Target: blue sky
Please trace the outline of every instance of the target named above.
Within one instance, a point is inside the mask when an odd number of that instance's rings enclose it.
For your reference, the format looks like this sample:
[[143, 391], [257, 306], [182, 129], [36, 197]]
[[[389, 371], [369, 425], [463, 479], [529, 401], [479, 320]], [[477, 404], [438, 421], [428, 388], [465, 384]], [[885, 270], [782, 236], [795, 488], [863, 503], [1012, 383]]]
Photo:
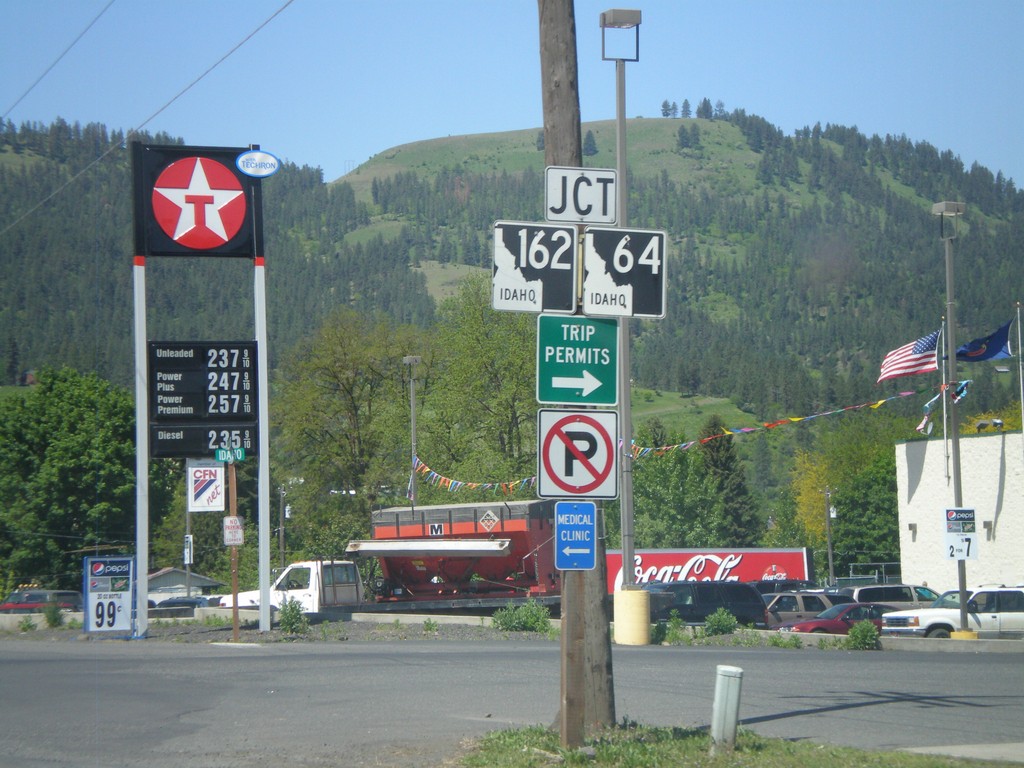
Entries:
[[[236, 146], [255, 143], [289, 161], [321, 167], [330, 181], [391, 146], [443, 136], [535, 128], [542, 124], [536, 0], [244, 0], [2, 0], [4, 23], [0, 33], [0, 111], [17, 125], [25, 121], [101, 122], [111, 128], [165, 131], [195, 145]], [[663, 100], [695, 104], [705, 97], [761, 116], [787, 133], [818, 122], [854, 126], [867, 135], [902, 135], [954, 153], [969, 167], [975, 161], [1024, 185], [1024, 3], [1020, 0], [863, 0], [859, 3], [651, 0], [624, 4], [575, 0], [582, 120], [611, 120], [615, 114], [614, 63], [601, 61], [600, 12], [616, 6], [643, 10], [639, 62], [627, 64], [627, 117], [659, 118]], [[218, 64], [265, 21], [266, 25]]]

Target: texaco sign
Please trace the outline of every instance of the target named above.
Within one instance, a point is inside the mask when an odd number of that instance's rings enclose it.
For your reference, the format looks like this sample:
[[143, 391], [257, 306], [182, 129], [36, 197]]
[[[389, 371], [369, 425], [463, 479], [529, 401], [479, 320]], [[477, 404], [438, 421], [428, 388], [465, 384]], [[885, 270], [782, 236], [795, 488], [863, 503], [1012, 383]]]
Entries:
[[141, 256], [232, 256], [251, 258], [263, 254], [260, 180], [241, 172], [235, 160], [249, 149], [146, 145], [132, 143], [135, 217], [135, 250]]

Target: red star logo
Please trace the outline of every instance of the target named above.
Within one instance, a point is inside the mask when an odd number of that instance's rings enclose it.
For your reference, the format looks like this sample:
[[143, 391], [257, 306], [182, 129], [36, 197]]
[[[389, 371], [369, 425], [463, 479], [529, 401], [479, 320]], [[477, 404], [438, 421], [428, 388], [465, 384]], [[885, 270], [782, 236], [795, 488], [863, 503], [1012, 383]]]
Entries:
[[241, 184], [233, 172], [224, 165], [210, 158], [190, 157], [172, 163], [161, 172], [154, 185], [152, 196], [153, 215], [163, 231], [178, 244], [188, 248], [206, 250], [223, 245], [235, 236], [244, 223], [246, 208], [246, 200]]

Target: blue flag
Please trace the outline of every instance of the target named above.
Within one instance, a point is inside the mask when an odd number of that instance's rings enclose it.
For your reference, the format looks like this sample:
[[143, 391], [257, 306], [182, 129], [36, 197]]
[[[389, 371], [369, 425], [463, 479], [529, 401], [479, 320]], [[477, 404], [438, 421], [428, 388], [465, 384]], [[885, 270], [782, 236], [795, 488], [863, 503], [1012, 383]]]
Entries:
[[974, 362], [1011, 358], [1008, 341], [1009, 329], [1013, 318], [990, 335], [973, 340], [959, 347], [956, 354], [957, 361]]

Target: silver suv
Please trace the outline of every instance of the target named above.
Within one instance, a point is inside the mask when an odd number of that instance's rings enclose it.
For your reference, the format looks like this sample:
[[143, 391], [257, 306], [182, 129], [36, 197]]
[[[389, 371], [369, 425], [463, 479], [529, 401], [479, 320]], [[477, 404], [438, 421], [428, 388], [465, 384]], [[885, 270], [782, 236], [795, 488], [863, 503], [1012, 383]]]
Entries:
[[895, 610], [906, 610], [930, 607], [933, 602], [941, 596], [926, 586], [907, 584], [871, 584], [852, 587], [842, 587], [837, 591], [852, 597], [855, 602], [868, 602], [881, 603], [892, 606]]

